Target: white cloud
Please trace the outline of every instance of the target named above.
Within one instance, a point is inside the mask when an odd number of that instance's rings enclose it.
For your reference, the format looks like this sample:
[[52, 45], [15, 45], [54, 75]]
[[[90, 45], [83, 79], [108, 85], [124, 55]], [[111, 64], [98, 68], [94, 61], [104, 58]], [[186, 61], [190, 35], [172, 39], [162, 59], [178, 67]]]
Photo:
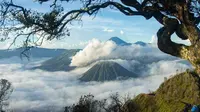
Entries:
[[110, 33], [114, 32], [114, 30], [112, 29], [104, 28], [104, 30], [102, 31]]
[[120, 33], [122, 36], [124, 33], [124, 31], [121, 30]]
[[157, 40], [158, 40], [156, 35], [153, 35], [150, 42], [152, 44], [157, 44]]

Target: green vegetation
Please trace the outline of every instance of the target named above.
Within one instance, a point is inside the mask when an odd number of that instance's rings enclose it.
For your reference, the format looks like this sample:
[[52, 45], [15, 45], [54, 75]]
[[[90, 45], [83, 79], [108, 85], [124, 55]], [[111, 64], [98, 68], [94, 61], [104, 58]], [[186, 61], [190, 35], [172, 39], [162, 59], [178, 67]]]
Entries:
[[108, 99], [98, 100], [96, 100], [94, 96], [90, 94], [88, 95], [81, 96], [81, 97], [78, 102], [79, 103], [74, 104], [71, 106], [65, 107], [65, 111], [63, 112], [133, 112], [130, 110], [128, 110], [126, 103], [127, 102], [131, 101], [130, 100], [129, 98], [124, 98], [123, 100], [125, 101], [122, 101], [122, 99], [121, 100], [118, 94], [111, 95]]
[[191, 108], [186, 109], [187, 106], [194, 105], [199, 105], [200, 103], [200, 77], [194, 72], [187, 72], [189, 71], [182, 73], [177, 75], [161, 84], [159, 88], [154, 93], [148, 94], [141, 94], [135, 97], [130, 104], [131, 105], [134, 107], [135, 112], [183, 112], [184, 110], [188, 110], [187, 111]]

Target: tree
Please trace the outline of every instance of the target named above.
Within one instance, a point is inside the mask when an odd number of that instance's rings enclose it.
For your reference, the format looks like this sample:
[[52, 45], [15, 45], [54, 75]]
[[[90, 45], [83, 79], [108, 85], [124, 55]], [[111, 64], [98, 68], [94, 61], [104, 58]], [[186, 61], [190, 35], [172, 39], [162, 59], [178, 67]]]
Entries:
[[4, 106], [7, 105], [6, 99], [7, 101], [9, 97], [13, 90], [12, 87], [11, 83], [9, 82], [5, 79], [0, 79], [0, 112], [4, 112], [3, 109]]
[[[162, 28], [159, 29], [157, 33], [158, 41], [158, 45], [159, 49], [165, 53], [188, 60], [196, 68], [196, 72], [200, 75], [200, 44], [199, 39], [200, 35], [200, 31], [198, 27], [200, 20], [200, 0], [123, 0], [119, 1], [109, 0], [37, 0], [36, 3], [40, 3], [49, 2], [51, 11], [44, 13], [39, 12], [29, 9], [27, 9], [22, 6], [18, 5], [11, 0], [2, 0], [1, 5], [0, 13], [1, 33], [6, 37], [1, 40], [7, 39], [9, 34], [15, 32], [14, 42], [20, 36], [25, 37], [24, 46], [30, 46], [31, 36], [38, 35], [42, 41], [45, 39], [50, 40], [61, 37], [63, 35], [69, 34], [69, 29], [68, 31], [67, 25], [71, 22], [75, 20], [80, 20], [84, 14], [92, 15], [96, 15], [100, 9], [108, 7], [119, 10], [122, 13], [128, 16], [141, 16], [147, 19], [154, 18], [161, 24], [162, 24]], [[68, 3], [71, 2], [77, 2], [82, 4], [82, 8], [75, 10], [66, 11], [66, 7], [63, 7], [62, 3]], [[175, 33], [180, 39], [186, 40], [187, 38], [191, 43], [190, 47], [183, 44], [179, 44], [171, 41], [171, 35]], [[29, 30], [24, 32], [24, 29]]]
[[74, 104], [71, 106], [69, 106], [65, 107], [65, 111], [63, 112], [131, 112], [133, 111], [135, 107], [134, 106], [136, 105], [131, 105], [131, 109], [129, 103], [131, 103], [132, 102], [130, 98], [129, 97], [121, 99], [120, 98], [118, 93], [114, 94], [112, 94], [108, 99], [98, 100], [95, 99], [93, 95], [90, 94], [88, 95], [81, 96], [81, 97], [78, 102], [79, 103]]

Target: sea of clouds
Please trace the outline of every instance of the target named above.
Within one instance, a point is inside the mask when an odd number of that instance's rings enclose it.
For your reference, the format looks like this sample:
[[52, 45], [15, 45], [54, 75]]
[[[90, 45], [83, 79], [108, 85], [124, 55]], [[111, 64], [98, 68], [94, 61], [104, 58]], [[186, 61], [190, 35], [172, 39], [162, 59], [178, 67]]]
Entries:
[[[12, 58], [0, 60], [0, 79], [4, 78], [8, 80], [12, 83], [14, 90], [9, 100], [10, 104], [7, 108], [16, 112], [34, 111], [35, 112], [54, 112], [61, 111], [65, 108], [63, 107], [77, 102], [81, 95], [92, 94], [98, 99], [108, 98], [111, 94], [115, 94], [117, 92], [122, 96], [128, 95], [132, 97], [141, 93], [147, 93], [156, 90], [159, 86], [164, 80], [164, 77], [170, 77], [175, 74], [185, 71], [187, 69], [192, 69], [192, 67], [187, 61], [179, 59], [163, 53], [154, 45], [149, 44], [145, 46], [136, 45], [126, 46], [117, 46], [113, 41], [102, 42], [96, 39], [92, 39], [89, 43], [85, 48], [72, 57], [72, 61], [70, 65], [78, 67], [74, 70], [66, 72], [50, 72], [39, 70], [30, 70], [26, 68], [37, 65], [47, 59], [32, 59], [32, 61], [27, 63], [21, 63], [20, 60], [16, 61], [16, 58]], [[92, 67], [92, 65], [101, 61], [107, 61], [107, 60], [116, 62], [128, 70], [141, 75], [140, 78], [124, 80], [124, 81], [96, 82], [81, 82], [77, 79], [82, 76], [82, 74]]]

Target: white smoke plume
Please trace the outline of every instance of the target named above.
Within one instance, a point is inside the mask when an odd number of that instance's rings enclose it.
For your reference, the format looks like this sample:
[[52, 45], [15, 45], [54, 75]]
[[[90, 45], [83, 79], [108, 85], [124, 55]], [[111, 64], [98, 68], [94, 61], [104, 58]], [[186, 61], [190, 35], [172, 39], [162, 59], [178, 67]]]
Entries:
[[72, 57], [71, 65], [74, 66], [81, 67], [86, 66], [94, 62], [101, 60], [115, 59], [130, 60], [128, 61], [132, 60], [139, 61], [143, 63], [145, 60], [145, 63], [150, 62], [150, 63], [153, 62], [158, 61], [163, 59], [167, 60], [178, 59], [176, 58], [163, 53], [156, 47], [149, 44], [146, 46], [135, 45], [135, 44], [128, 46], [118, 46], [112, 41], [110, 41], [102, 42], [96, 39], [91, 40], [88, 45], [82, 50]]
[[74, 66], [86, 66], [92, 62], [93, 61], [101, 59], [103, 57], [104, 57], [108, 56], [117, 45], [113, 42], [112, 41], [102, 42], [98, 41], [100, 40], [94, 39], [93, 40], [89, 42], [89, 43], [83, 50], [79, 52], [73, 57], [72, 56], [72, 61], [71, 65]]

